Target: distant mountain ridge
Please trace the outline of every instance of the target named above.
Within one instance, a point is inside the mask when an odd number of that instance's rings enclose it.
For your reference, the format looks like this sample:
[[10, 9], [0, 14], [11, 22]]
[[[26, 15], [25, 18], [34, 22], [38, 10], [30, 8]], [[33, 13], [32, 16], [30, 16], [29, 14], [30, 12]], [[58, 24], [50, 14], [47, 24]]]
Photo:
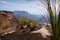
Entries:
[[40, 19], [38, 18], [41, 18], [36, 15], [29, 14], [28, 12], [24, 11], [14, 11], [14, 14], [17, 15], [18, 15], [26, 17], [31, 18], [35, 20]]
[[47, 18], [49, 17], [45, 16], [46, 18], [41, 17], [41, 16], [31, 14], [25, 11], [13, 11], [15, 15], [18, 15], [26, 17], [31, 18], [38, 22], [49, 22], [48, 18], [47, 20], [46, 17]]

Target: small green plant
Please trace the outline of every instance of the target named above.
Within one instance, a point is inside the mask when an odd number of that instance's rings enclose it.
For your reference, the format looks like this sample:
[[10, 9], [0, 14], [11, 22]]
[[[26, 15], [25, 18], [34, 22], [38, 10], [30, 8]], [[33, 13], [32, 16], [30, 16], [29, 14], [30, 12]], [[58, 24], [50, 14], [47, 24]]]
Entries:
[[26, 25], [30, 25], [31, 28], [35, 27], [35, 23], [36, 25], [35, 21], [29, 18], [19, 16], [18, 19], [20, 26], [20, 28]]

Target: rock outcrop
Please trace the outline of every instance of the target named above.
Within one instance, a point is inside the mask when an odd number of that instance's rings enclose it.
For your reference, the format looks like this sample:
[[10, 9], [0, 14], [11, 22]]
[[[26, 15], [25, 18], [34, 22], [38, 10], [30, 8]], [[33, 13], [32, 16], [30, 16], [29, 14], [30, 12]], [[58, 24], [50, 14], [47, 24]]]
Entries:
[[5, 34], [9, 34], [14, 32], [17, 31], [18, 27], [19, 27], [19, 23], [13, 13], [14, 12], [6, 11], [0, 11], [0, 36], [4, 36]]

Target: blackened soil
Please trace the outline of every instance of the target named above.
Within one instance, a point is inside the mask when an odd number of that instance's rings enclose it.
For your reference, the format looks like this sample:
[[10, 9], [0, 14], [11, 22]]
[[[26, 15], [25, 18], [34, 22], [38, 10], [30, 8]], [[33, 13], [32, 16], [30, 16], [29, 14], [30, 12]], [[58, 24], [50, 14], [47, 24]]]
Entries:
[[43, 38], [42, 38], [40, 34], [36, 34], [26, 33], [20, 32], [16, 32], [8, 35], [6, 35], [0, 38], [2, 40], [47, 40]]

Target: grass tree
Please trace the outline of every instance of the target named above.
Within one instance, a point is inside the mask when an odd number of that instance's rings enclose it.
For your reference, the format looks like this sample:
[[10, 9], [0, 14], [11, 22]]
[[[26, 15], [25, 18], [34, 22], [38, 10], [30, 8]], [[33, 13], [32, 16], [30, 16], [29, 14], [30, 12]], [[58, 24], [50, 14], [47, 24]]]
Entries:
[[[60, 32], [60, 11], [59, 13], [56, 17], [56, 13], [55, 16], [53, 16], [54, 14], [51, 7], [50, 0], [47, 0], [48, 10], [48, 11], [50, 15], [50, 21], [52, 29], [52, 36], [53, 40], [60, 40], [60, 34], [59, 36]], [[57, 18], [58, 15], [58, 20]], [[56, 22], [56, 20], [57, 20], [57, 21]]]
[[[47, 11], [48, 11], [50, 16], [50, 20], [52, 31], [52, 40], [60, 40], [60, 34], [59, 36], [60, 32], [60, 11], [59, 11], [57, 16], [56, 13], [57, 15], [56, 10], [56, 4], [54, 9], [54, 10], [52, 10], [51, 1], [54, 1], [52, 0], [44, 0], [42, 1], [46, 2], [47, 6]], [[54, 0], [55, 2], [56, 3], [56, 0]], [[41, 0], [40, 1], [42, 4]], [[55, 12], [53, 11], [55, 10]], [[59, 0], [57, 0], [57, 1], [58, 1]]]

